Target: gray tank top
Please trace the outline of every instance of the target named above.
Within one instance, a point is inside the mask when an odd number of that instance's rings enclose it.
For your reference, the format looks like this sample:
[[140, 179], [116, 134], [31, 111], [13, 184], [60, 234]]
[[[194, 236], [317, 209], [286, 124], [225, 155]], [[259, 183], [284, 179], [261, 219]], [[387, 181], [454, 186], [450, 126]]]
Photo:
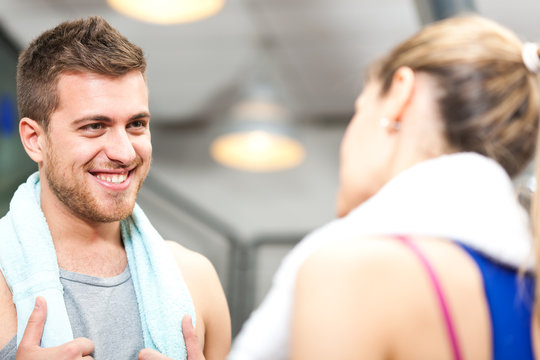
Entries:
[[[86, 337], [93, 341], [95, 346], [95, 351], [92, 355], [95, 360], [117, 359], [136, 360], [140, 350], [144, 348], [143, 337], [139, 313], [129, 267], [126, 267], [123, 273], [111, 278], [99, 278], [67, 271], [60, 269], [60, 280], [64, 288], [64, 297], [67, 311], [75, 338], [80, 337]], [[0, 360], [16, 360], [16, 335], [4, 348], [0, 349]]]

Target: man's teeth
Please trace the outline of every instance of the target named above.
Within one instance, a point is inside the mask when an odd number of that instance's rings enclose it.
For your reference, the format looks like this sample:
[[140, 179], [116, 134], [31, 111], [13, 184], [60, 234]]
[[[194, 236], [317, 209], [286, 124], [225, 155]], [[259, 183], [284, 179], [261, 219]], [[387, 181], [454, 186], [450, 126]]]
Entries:
[[123, 175], [97, 175], [97, 178], [101, 179], [101, 180], [117, 184], [124, 182], [127, 178], [127, 174]]

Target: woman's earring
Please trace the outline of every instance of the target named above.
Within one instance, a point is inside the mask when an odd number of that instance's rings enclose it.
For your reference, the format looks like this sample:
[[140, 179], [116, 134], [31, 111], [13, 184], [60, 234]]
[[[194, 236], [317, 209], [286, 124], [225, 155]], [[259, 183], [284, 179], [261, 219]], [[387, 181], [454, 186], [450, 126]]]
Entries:
[[381, 117], [379, 121], [381, 127], [394, 130], [394, 131], [398, 131], [400, 128], [400, 123], [396, 121], [391, 121], [387, 118], [385, 117]]

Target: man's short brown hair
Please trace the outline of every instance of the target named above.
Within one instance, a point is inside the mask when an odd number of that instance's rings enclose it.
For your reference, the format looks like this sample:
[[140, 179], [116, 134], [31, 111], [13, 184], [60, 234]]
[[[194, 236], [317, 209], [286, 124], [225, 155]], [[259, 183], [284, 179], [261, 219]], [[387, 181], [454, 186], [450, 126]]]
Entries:
[[64, 22], [54, 28], [44, 32], [37, 38], [20, 54], [17, 69], [17, 90], [18, 108], [20, 117], [28, 117], [38, 122], [47, 131], [51, 114], [59, 106], [59, 100], [56, 88], [59, 76], [63, 73], [76, 72], [90, 72], [112, 76], [120, 76], [134, 70], [140, 71], [145, 76], [146, 62], [141, 48], [131, 43], [115, 29], [108, 24], [103, 18], [95, 16], [90, 18]]

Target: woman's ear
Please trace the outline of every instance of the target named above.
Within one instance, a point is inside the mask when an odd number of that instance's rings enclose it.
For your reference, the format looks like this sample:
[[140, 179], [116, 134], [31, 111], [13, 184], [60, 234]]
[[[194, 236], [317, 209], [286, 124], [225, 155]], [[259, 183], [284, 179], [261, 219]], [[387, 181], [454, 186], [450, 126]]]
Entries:
[[32, 160], [38, 164], [42, 161], [44, 156], [42, 146], [45, 136], [46, 136], [42, 126], [39, 123], [32, 119], [25, 117], [20, 120], [19, 125], [19, 131], [22, 143], [27, 153]]
[[387, 98], [388, 99], [386, 112], [385, 113], [389, 119], [398, 123], [401, 121], [401, 118], [410, 103], [414, 93], [415, 77], [414, 71], [408, 67], [402, 66], [396, 70], [393, 76], [392, 83]]

